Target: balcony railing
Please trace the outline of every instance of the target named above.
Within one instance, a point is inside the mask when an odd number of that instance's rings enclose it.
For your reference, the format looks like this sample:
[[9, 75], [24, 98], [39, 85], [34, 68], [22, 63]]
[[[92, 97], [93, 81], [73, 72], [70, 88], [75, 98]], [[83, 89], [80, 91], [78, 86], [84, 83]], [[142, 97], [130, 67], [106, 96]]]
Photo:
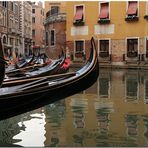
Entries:
[[109, 52], [100, 52], [99, 55], [100, 57], [104, 58], [109, 57]]
[[50, 24], [54, 22], [66, 21], [66, 13], [56, 13], [52, 15], [49, 15], [44, 22], [44, 25]]
[[127, 57], [132, 58], [139, 56], [138, 55], [138, 53], [136, 52], [128, 52], [127, 55]]
[[15, 34], [16, 32], [16, 28], [9, 28], [9, 33]]

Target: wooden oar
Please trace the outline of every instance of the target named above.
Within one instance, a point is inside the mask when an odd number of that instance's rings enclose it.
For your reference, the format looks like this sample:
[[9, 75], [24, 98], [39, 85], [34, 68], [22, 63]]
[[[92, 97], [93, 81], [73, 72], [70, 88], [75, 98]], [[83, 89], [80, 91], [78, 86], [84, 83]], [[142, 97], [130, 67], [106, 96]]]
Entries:
[[42, 79], [43, 81], [43, 78], [50, 80], [51, 80], [63, 77], [68, 77], [76, 75], [76, 72], [71, 72], [67, 73], [54, 75], [52, 75], [41, 77], [37, 77], [33, 78], [23, 79], [19, 80], [21, 79], [15, 79], [17, 78], [13, 79], [9, 80], [11, 81], [7, 80], [9, 81], [4, 81], [2, 85], [2, 87], [13, 86], [23, 84], [28, 83]]

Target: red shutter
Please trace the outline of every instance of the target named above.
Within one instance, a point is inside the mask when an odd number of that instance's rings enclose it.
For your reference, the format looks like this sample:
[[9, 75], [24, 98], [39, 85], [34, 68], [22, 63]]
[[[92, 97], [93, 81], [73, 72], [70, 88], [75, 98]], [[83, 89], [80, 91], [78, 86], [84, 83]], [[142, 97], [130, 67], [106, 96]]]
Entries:
[[109, 17], [109, 4], [107, 3], [102, 3], [101, 6], [100, 10], [101, 8], [100, 12], [99, 19], [105, 19]]
[[81, 20], [83, 19], [83, 6], [77, 6], [76, 9], [76, 13], [74, 19], [74, 21]]
[[135, 15], [137, 12], [137, 2], [133, 1], [134, 2], [130, 1], [128, 6], [127, 15]]

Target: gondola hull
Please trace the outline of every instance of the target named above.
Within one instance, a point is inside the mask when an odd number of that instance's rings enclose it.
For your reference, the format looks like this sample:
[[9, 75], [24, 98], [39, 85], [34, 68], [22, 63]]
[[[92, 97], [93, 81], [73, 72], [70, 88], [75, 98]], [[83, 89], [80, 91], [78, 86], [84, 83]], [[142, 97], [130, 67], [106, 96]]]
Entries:
[[[77, 71], [75, 75], [67, 78], [64, 78], [59, 81], [58, 79], [53, 81], [45, 81], [38, 83], [35, 84], [37, 85], [29, 85], [19, 86], [15, 88], [11, 89], [12, 93], [6, 93], [4, 92], [3, 95], [0, 95], [0, 118], [3, 119], [9, 116], [9, 117], [37, 108], [50, 103], [54, 102], [58, 100], [69, 96], [84, 90], [88, 88], [97, 80], [99, 73], [99, 68], [96, 49], [94, 49], [95, 47], [93, 39], [92, 41], [92, 49], [91, 55], [87, 63], [83, 68], [78, 71]], [[2, 87], [1, 92], [5, 90]]]

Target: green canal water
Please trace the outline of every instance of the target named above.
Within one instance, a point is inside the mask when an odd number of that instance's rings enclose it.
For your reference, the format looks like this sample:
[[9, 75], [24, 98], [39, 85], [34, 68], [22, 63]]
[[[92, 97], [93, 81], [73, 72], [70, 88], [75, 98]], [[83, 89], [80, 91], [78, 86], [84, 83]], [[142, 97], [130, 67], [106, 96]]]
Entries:
[[132, 147], [141, 147], [148, 146], [148, 71], [128, 70], [112, 70], [100, 69], [100, 74], [98, 79], [94, 85], [88, 89], [82, 92], [43, 107], [5, 120], [0, 120], [0, 146], [12, 146], [14, 147], [19, 146], [32, 147], [30, 146], [39, 147], [47, 146], [50, 147]]

